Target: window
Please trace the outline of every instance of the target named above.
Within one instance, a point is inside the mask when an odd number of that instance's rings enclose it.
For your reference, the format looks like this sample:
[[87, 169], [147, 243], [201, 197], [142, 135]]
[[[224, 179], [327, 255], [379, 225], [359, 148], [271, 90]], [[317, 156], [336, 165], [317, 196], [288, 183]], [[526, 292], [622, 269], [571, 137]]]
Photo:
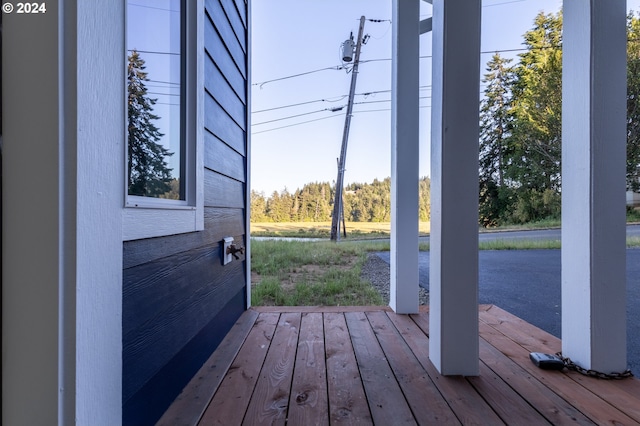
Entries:
[[198, 7], [193, 0], [126, 0], [126, 34], [126, 150], [125, 209], [123, 221], [123, 238], [127, 240], [195, 231], [203, 228], [202, 172], [201, 151], [197, 145], [202, 143], [202, 106], [197, 90], [203, 87], [200, 83], [203, 69], [197, 54], [199, 48], [203, 49], [199, 36], [196, 13]]
[[184, 38], [185, 27], [182, 0], [128, 0], [127, 5], [127, 61], [128, 169], [128, 195], [133, 196], [180, 200], [184, 200], [184, 171], [185, 127], [184, 118], [185, 96], [182, 82], [185, 69]]

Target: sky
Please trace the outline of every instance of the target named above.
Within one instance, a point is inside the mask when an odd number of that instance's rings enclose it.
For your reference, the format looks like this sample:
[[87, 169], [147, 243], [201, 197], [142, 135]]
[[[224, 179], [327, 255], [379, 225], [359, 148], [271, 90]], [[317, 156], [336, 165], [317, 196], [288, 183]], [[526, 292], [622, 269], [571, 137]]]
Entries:
[[[294, 191], [311, 182], [335, 182], [337, 175], [337, 159], [340, 155], [346, 108], [334, 113], [328, 109], [346, 106], [352, 75], [344, 70], [325, 70], [285, 79], [281, 78], [342, 65], [340, 47], [352, 32], [357, 35], [360, 16], [384, 22], [366, 22], [364, 32], [371, 37], [362, 48], [346, 157], [345, 184], [371, 182], [391, 175], [390, 89], [391, 85], [391, 0], [261, 0], [252, 2], [252, 62], [251, 189], [269, 196], [275, 191]], [[518, 52], [508, 51], [522, 48], [523, 34], [532, 28], [535, 16], [540, 12], [558, 13], [563, 0], [482, 0], [481, 74], [494, 51], [516, 60]], [[420, 92], [420, 176], [430, 176], [430, 87], [423, 87]], [[431, 57], [420, 60], [421, 87], [431, 85]], [[420, 37], [420, 56], [431, 56], [431, 33]], [[421, 18], [431, 17], [432, 6], [422, 1]], [[627, 0], [628, 9], [640, 10], [640, 0]]]

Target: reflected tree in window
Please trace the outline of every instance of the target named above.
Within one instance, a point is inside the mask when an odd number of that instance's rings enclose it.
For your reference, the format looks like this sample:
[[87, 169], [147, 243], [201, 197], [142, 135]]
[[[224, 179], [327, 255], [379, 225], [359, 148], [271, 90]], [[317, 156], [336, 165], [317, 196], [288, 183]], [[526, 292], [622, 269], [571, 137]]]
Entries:
[[[173, 154], [159, 142], [164, 135], [154, 123], [161, 118], [154, 114], [154, 105], [158, 99], [149, 98], [145, 82], [149, 80], [145, 71], [145, 62], [134, 49], [128, 57], [127, 75], [128, 91], [128, 191], [129, 195], [166, 198], [174, 192], [171, 184], [173, 179], [167, 160]], [[179, 198], [175, 196], [171, 198]]]

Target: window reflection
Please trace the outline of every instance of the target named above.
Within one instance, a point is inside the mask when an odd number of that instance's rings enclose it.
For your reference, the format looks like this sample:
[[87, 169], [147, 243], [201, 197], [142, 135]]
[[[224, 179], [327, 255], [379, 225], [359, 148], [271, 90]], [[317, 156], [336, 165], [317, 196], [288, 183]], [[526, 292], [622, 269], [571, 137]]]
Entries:
[[184, 128], [183, 119], [184, 101], [182, 80], [184, 63], [182, 52], [183, 9], [181, 0], [127, 0], [127, 42], [128, 136], [128, 195], [184, 200], [183, 180], [184, 166]]

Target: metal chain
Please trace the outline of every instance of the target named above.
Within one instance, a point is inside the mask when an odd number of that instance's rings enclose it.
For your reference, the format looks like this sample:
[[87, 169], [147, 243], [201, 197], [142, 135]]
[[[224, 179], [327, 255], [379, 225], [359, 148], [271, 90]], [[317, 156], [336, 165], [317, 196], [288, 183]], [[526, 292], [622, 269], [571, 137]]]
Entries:
[[626, 378], [633, 377], [633, 373], [628, 369], [621, 373], [616, 372], [610, 373], [604, 373], [594, 370], [590, 369], [586, 369], [574, 363], [570, 358], [562, 356], [561, 351], [555, 354], [561, 358], [564, 363], [566, 368], [577, 372], [586, 376], [593, 377], [601, 379], [610, 380], [618, 380]]

